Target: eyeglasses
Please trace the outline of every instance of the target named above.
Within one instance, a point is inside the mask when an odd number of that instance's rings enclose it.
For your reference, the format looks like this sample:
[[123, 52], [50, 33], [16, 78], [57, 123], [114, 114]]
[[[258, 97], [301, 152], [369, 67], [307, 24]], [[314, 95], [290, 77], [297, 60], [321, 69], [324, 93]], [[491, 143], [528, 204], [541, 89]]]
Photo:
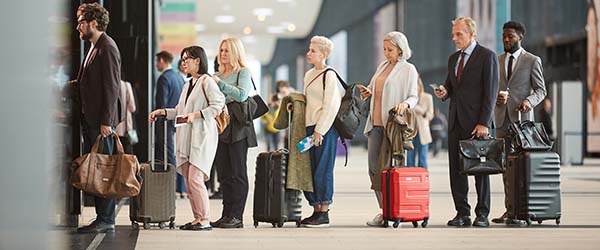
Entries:
[[192, 59], [192, 60], [196, 58], [190, 57], [185, 57], [181, 59], [183, 60], [181, 61], [185, 61], [184, 62], [188, 60], [188, 59]]

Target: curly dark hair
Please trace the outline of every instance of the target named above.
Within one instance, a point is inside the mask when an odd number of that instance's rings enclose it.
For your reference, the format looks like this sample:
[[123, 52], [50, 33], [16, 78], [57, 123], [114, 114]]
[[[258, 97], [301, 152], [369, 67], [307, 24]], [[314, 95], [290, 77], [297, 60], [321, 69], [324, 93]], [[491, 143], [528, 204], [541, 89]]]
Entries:
[[506, 28], [513, 29], [514, 29], [519, 35], [524, 36], [526, 31], [525, 27], [522, 23], [514, 21], [508, 21], [510, 22], [506, 22], [503, 26], [503, 29], [508, 29]]
[[83, 19], [89, 22], [95, 20], [97, 21], [97, 29], [100, 31], [105, 31], [110, 21], [109, 16], [109, 12], [103, 7], [97, 3], [82, 3], [78, 8], [77, 12], [77, 16], [83, 16]]

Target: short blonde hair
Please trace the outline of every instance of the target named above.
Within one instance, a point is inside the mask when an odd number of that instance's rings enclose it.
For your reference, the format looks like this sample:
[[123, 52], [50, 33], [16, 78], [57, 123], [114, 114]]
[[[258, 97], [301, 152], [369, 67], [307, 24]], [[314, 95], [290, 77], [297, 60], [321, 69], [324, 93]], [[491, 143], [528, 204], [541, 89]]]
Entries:
[[219, 51], [218, 55], [217, 60], [219, 67], [219, 72], [225, 72], [225, 66], [222, 61], [220, 51], [221, 47], [222, 47], [224, 43], [229, 52], [229, 63], [232, 67], [234, 72], [238, 71], [247, 66], [246, 59], [245, 50], [241, 41], [237, 38], [227, 38], [222, 41], [219, 47]]
[[477, 28], [476, 23], [472, 18], [462, 16], [464, 17], [459, 17], [452, 21], [452, 24], [455, 25], [460, 22], [463, 22], [467, 27], [469, 31], [473, 33], [474, 36], [477, 32], [476, 33]]
[[334, 45], [332, 41], [326, 37], [322, 36], [313, 36], [310, 41], [311, 43], [315, 44], [318, 49], [327, 57], [329, 56], [334, 47]]
[[401, 50], [402, 54], [400, 55], [398, 59], [400, 60], [402, 59], [407, 60], [412, 56], [412, 52], [409, 46], [409, 45], [408, 41], [406, 37], [403, 33], [396, 31], [395, 31], [387, 33], [384, 37], [383, 41], [388, 41]]

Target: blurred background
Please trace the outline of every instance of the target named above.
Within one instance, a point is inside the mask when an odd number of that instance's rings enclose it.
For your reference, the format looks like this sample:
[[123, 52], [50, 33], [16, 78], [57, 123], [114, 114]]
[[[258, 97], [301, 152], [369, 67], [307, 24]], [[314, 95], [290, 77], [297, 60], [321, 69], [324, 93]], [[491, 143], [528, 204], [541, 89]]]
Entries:
[[[456, 50], [451, 38], [451, 21], [459, 16], [472, 16], [478, 25], [476, 41], [499, 53], [503, 52], [501, 39], [502, 25], [509, 20], [521, 21], [528, 28], [522, 47], [542, 58], [552, 117], [552, 136], [555, 140], [555, 148], [565, 165], [582, 165], [584, 157], [600, 157], [600, 54], [598, 24], [600, 0], [291, 0], [109, 0], [87, 1], [47, 0], [43, 1], [3, 1], [0, 5], [0, 19], [3, 89], [0, 93], [2, 123], [1, 158], [4, 162], [0, 184], [0, 249], [45, 249], [48, 238], [47, 226], [77, 226], [85, 198], [68, 184], [70, 162], [81, 154], [79, 120], [72, 115], [74, 106], [68, 81], [75, 78], [89, 45], [80, 41], [76, 29], [76, 9], [82, 2], [98, 2], [110, 12], [110, 22], [107, 32], [117, 43], [122, 57], [122, 79], [132, 84], [137, 106], [134, 122], [140, 141], [132, 147], [140, 162], [147, 161], [149, 153], [147, 116], [153, 105], [155, 84], [159, 74], [156, 69], [155, 54], [164, 49], [175, 55], [174, 68], [183, 47], [198, 45], [206, 49], [210, 62], [216, 57], [221, 39], [232, 37], [240, 38], [245, 46], [250, 66], [259, 94], [265, 98], [274, 94], [276, 81], [288, 81], [295, 90], [302, 91], [304, 73], [310, 68], [305, 57], [310, 38], [315, 35], [328, 36], [336, 45], [328, 61], [348, 83], [368, 83], [378, 64], [384, 59], [382, 49], [383, 36], [390, 31], [401, 31], [407, 36], [414, 55], [408, 60], [416, 66], [425, 85], [432, 83], [440, 84], [445, 80], [448, 56]], [[435, 108], [447, 114], [447, 104], [435, 99]], [[350, 143], [363, 146], [367, 139], [360, 134]], [[35, 237], [16, 237], [23, 232], [35, 232]], [[257, 121], [257, 133], [263, 133], [262, 125]], [[210, 73], [215, 71], [209, 62]]]

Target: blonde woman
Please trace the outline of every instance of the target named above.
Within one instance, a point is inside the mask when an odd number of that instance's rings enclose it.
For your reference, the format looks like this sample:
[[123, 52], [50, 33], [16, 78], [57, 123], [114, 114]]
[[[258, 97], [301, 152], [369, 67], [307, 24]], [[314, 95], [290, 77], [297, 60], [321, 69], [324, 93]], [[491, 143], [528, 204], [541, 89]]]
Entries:
[[251, 73], [246, 63], [244, 47], [238, 38], [228, 38], [221, 42], [217, 59], [218, 65], [218, 73], [213, 78], [226, 98], [226, 102], [232, 117], [229, 125], [219, 137], [217, 152], [215, 162], [217, 166], [223, 199], [223, 208], [221, 218], [210, 224], [214, 227], [225, 228], [243, 228], [243, 215], [247, 198], [248, 190], [247, 161], [248, 148], [257, 146], [257, 141], [252, 119], [251, 108], [246, 109], [246, 112], [238, 112], [244, 105], [248, 105], [248, 94], [252, 88]]
[[[430, 121], [433, 119], [434, 113], [433, 95], [424, 92], [423, 84], [420, 78], [418, 80], [418, 86], [419, 100], [417, 104], [413, 109], [416, 115], [418, 131], [416, 136], [413, 140], [414, 150], [408, 150], [407, 155], [407, 166], [415, 166], [428, 168], [427, 157], [429, 149], [429, 145], [432, 141], [432, 138], [429, 125]], [[414, 158], [419, 158], [417, 163]]]
[[[306, 72], [304, 80], [304, 92], [306, 96], [306, 115], [305, 119], [307, 135], [313, 135], [314, 146], [309, 150], [313, 180], [314, 192], [304, 192], [306, 199], [313, 208], [313, 214], [301, 221], [302, 225], [308, 227], [329, 227], [329, 221], [328, 210], [333, 198], [333, 172], [337, 143], [339, 137], [333, 123], [340, 106], [343, 93], [343, 87], [333, 71], [325, 71], [330, 67], [325, 63], [333, 48], [333, 44], [328, 38], [321, 36], [313, 36], [306, 56], [308, 63], [315, 66]], [[322, 77], [327, 74], [325, 83]]]
[[184, 49], [181, 54], [184, 72], [190, 76], [190, 81], [185, 84], [178, 103], [175, 108], [158, 109], [150, 113], [149, 120], [153, 122], [157, 116], [166, 116], [168, 120], [173, 120], [178, 116], [184, 116], [188, 124], [176, 128], [176, 155], [177, 171], [184, 176], [185, 183], [187, 187], [188, 195], [194, 217], [193, 221], [184, 225], [179, 229], [188, 230], [206, 231], [212, 229], [209, 219], [209, 201], [208, 192], [204, 183], [209, 179], [210, 169], [214, 159], [217, 148], [218, 135], [216, 122], [214, 118], [220, 113], [225, 103], [225, 98], [219, 90], [216, 83], [207, 75], [208, 67], [207, 57], [203, 48], [196, 46], [192, 46]]
[[[388, 111], [393, 109], [398, 113], [402, 113], [406, 109], [414, 107], [418, 103], [417, 84], [418, 73], [415, 66], [407, 61], [411, 56], [411, 51], [407, 39], [404, 34], [397, 32], [390, 32], [384, 37], [383, 46], [383, 51], [386, 58], [378, 67], [368, 86], [360, 86], [361, 95], [364, 99], [372, 96], [370, 103], [370, 109], [364, 132], [368, 139], [368, 157], [369, 175], [371, 179], [372, 186], [370, 187], [374, 190], [380, 209], [382, 206], [381, 187], [373, 185], [375, 178], [381, 178], [381, 173], [377, 169], [377, 162], [380, 152], [380, 147], [385, 134], [385, 127], [389, 115]], [[372, 220], [367, 222], [367, 226], [383, 226], [383, 218], [380, 212]]]

